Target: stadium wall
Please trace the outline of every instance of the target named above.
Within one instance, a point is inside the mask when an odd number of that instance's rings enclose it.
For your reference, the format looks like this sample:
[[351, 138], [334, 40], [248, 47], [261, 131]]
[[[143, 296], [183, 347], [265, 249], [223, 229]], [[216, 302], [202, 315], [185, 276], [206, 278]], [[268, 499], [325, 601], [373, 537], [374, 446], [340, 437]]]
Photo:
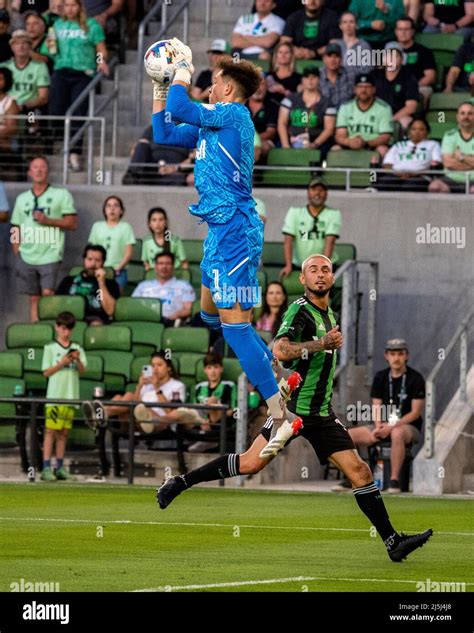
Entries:
[[[330, 191], [328, 205], [341, 210], [343, 219], [340, 241], [356, 244], [359, 260], [379, 261], [379, 292], [377, 305], [376, 370], [384, 367], [383, 346], [386, 338], [398, 336], [408, 339], [411, 351], [411, 364], [426, 376], [438, 358], [438, 350], [446, 345], [473, 300], [473, 247], [472, 240], [473, 214], [472, 197], [451, 195], [432, 195], [380, 193]], [[68, 234], [64, 264], [64, 274], [73, 265], [81, 262], [81, 254], [93, 222], [102, 219], [102, 204], [107, 195], [115, 194], [123, 198], [126, 209], [125, 219], [132, 225], [137, 238], [147, 235], [146, 212], [153, 206], [162, 206], [169, 212], [171, 230], [181, 237], [188, 239], [205, 238], [206, 224], [200, 225], [187, 211], [187, 206], [198, 199], [194, 189], [167, 187], [102, 187], [70, 186], [80, 218], [80, 227], [74, 234]], [[13, 261], [9, 246], [9, 231], [6, 225], [0, 225], [0, 338], [4, 340], [4, 328], [8, 323], [28, 320], [27, 299], [16, 295]], [[291, 205], [306, 205], [306, 193], [303, 189], [255, 189], [255, 194], [265, 202], [267, 210], [266, 240], [282, 241], [281, 228], [286, 211]], [[465, 244], [441, 243], [419, 243], [435, 227], [458, 227], [458, 236]], [[17, 194], [26, 189], [24, 184], [6, 183], [7, 194], [12, 208]]]

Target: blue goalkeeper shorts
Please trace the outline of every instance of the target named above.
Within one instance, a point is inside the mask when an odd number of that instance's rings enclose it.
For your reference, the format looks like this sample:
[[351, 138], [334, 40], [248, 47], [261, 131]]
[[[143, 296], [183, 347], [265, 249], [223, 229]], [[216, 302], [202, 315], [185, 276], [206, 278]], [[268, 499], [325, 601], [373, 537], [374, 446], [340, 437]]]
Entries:
[[243, 311], [260, 304], [262, 291], [258, 283], [257, 276], [263, 245], [264, 224], [257, 214], [249, 216], [238, 210], [229, 221], [223, 224], [209, 224], [209, 231], [203, 247], [203, 258], [201, 264], [203, 285], [210, 289], [216, 308], [231, 308], [238, 302]]

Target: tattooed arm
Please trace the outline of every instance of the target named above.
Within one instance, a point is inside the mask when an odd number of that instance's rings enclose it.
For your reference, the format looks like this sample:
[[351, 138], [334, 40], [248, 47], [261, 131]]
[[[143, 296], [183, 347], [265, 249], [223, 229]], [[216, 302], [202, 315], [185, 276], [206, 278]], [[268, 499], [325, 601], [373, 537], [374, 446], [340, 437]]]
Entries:
[[273, 350], [274, 355], [282, 362], [289, 361], [322, 351], [339, 349], [343, 343], [343, 339], [342, 335], [339, 331], [339, 326], [335, 326], [323, 337], [319, 339], [305, 342], [291, 342], [288, 337], [283, 337], [277, 340], [274, 345]]

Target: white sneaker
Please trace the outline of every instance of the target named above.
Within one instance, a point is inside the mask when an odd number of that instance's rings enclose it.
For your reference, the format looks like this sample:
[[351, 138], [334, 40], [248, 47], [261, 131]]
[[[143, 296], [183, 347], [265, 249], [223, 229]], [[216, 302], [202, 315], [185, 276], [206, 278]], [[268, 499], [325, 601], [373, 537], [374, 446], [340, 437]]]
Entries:
[[[286, 410], [286, 417], [278, 426], [274, 435], [262, 450], [259, 455], [259, 459], [268, 459], [277, 455], [285, 446], [292, 436], [297, 435], [300, 429], [304, 427], [301, 418]], [[272, 435], [275, 428], [275, 420], [272, 430]]]
[[154, 429], [154, 425], [152, 421], [153, 418], [151, 409], [142, 404], [138, 404], [134, 409], [134, 414], [135, 418], [139, 425], [142, 431], [146, 433], [151, 433]]
[[200, 424], [206, 422], [206, 420], [200, 417], [199, 412], [195, 409], [191, 409], [184, 407], [180, 407], [175, 410], [177, 414], [179, 414], [181, 422], [187, 423]]
[[82, 166], [81, 157], [79, 154], [75, 153], [70, 153], [69, 156], [69, 164], [71, 171], [75, 172], [79, 172], [82, 171]]

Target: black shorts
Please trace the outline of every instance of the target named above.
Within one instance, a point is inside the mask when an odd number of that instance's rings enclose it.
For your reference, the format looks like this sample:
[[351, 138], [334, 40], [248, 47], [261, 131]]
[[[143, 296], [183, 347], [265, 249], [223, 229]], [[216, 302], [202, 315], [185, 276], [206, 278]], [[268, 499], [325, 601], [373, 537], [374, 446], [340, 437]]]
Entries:
[[[328, 463], [329, 456], [337, 452], [345, 450], [352, 450], [356, 448], [346, 428], [333, 412], [328, 416], [300, 416], [303, 422], [303, 428], [298, 435], [291, 438], [286, 445], [301, 436], [308, 440], [312, 446], [321, 464], [324, 465]], [[273, 423], [267, 421], [261, 431], [261, 434], [268, 442], [271, 435], [271, 430]]]

